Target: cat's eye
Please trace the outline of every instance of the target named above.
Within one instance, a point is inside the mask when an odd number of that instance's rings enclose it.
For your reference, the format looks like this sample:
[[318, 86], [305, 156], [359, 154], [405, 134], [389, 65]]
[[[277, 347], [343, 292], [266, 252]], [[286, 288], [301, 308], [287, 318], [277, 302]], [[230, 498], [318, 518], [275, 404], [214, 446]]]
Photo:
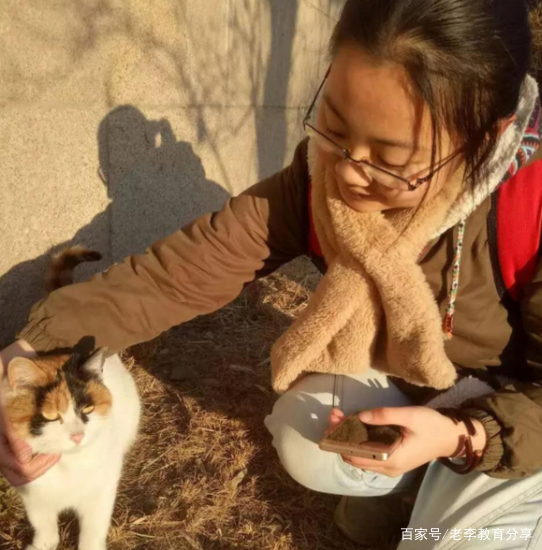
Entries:
[[58, 420], [60, 419], [60, 415], [57, 413], [52, 413], [42, 412], [42, 416], [49, 422], [53, 422]]
[[93, 406], [88, 406], [82, 409], [82, 413], [86, 415], [91, 414], [94, 410], [95, 407]]

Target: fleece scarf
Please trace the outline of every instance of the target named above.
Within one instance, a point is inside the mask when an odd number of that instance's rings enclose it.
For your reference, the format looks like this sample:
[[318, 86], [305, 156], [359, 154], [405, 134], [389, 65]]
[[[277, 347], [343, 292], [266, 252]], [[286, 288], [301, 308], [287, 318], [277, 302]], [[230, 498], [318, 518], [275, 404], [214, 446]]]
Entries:
[[418, 263], [419, 258], [428, 243], [467, 217], [498, 187], [514, 162], [538, 98], [538, 86], [532, 78], [527, 77], [516, 115], [517, 119], [501, 137], [491, 162], [486, 181], [478, 185], [474, 192], [463, 185], [464, 175], [460, 169], [434, 196], [426, 198], [415, 212], [407, 210], [371, 213], [358, 213], [346, 205], [340, 196], [333, 170], [321, 162], [314, 143], [309, 142], [308, 160], [312, 186], [312, 209], [315, 228], [328, 269], [308, 305], [292, 326], [277, 342], [272, 350], [271, 359], [274, 389], [282, 393], [306, 373], [360, 374], [371, 367], [414, 384], [442, 390], [452, 387], [457, 377], [455, 368], [445, 353], [443, 323], [435, 298]]

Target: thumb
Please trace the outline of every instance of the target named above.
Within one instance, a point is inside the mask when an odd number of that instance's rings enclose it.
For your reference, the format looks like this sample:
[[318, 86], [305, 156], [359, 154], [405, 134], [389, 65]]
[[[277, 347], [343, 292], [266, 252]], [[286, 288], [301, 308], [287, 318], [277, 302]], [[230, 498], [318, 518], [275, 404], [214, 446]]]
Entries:
[[361, 421], [368, 424], [379, 425], [395, 425], [405, 427], [409, 427], [412, 420], [412, 411], [413, 407], [384, 407], [363, 411], [358, 416]]

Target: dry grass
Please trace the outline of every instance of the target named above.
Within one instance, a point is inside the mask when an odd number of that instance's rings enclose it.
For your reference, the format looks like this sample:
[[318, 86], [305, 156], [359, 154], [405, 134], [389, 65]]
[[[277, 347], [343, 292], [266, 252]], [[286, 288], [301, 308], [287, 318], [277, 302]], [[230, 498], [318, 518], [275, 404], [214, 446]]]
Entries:
[[[271, 389], [268, 359], [271, 345], [290, 323], [293, 315], [306, 304], [318, 276], [305, 260], [300, 260], [278, 273], [249, 287], [235, 302], [213, 315], [200, 318], [174, 329], [152, 342], [131, 349], [126, 358], [137, 381], [144, 404], [143, 424], [137, 444], [130, 456], [118, 497], [110, 539], [110, 550], [212, 550], [216, 549], [263, 550], [352, 550], [358, 548], [341, 536], [331, 522], [337, 498], [308, 491], [296, 484], [282, 469], [263, 423], [276, 398]], [[31, 533], [16, 497], [0, 484], [0, 549], [21, 550]], [[63, 548], [75, 549], [76, 522], [69, 516], [62, 521]]]

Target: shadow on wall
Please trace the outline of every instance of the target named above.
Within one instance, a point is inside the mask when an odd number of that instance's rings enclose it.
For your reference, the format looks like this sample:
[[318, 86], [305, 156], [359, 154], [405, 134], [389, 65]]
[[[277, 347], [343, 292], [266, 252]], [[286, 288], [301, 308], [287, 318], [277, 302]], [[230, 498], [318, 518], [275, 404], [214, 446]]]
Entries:
[[121, 106], [111, 111], [102, 121], [98, 129], [99, 163], [98, 172], [106, 188], [111, 202], [105, 210], [94, 217], [91, 222], [79, 229], [71, 239], [55, 246], [36, 258], [17, 264], [0, 278], [0, 346], [7, 345], [24, 325], [31, 306], [45, 296], [44, 281], [50, 256], [72, 245], [81, 244], [101, 252], [105, 258], [100, 262], [81, 266], [76, 273], [76, 280], [83, 280], [131, 254], [143, 252], [148, 245], [172, 233], [192, 220], [208, 211], [220, 209], [229, 197], [228, 193], [216, 183], [207, 179], [201, 160], [194, 152], [190, 143], [177, 141], [168, 120], [150, 121], [134, 106]]

